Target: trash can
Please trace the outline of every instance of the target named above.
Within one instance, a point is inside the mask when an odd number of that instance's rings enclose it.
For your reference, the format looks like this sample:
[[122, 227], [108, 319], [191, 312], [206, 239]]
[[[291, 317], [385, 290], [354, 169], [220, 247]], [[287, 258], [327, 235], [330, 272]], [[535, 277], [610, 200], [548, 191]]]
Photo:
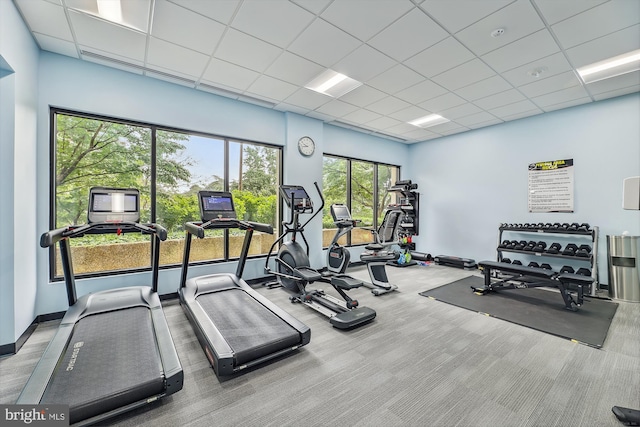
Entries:
[[640, 236], [611, 236], [607, 235], [608, 261], [609, 295], [611, 298], [629, 302], [640, 302]]

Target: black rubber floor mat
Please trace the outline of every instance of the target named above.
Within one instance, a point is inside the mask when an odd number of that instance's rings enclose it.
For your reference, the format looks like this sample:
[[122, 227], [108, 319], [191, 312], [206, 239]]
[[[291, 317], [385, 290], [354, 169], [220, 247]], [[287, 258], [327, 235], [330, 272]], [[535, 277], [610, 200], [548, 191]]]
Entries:
[[584, 304], [575, 312], [566, 309], [560, 293], [547, 290], [534, 288], [510, 290], [503, 290], [485, 295], [477, 295], [472, 291], [471, 286], [482, 287], [484, 282], [482, 277], [472, 276], [420, 293], [420, 295], [428, 297], [463, 308], [492, 316], [504, 320], [594, 347], [599, 348], [603, 346], [609, 327], [619, 304], [610, 301], [593, 298], [585, 298]]

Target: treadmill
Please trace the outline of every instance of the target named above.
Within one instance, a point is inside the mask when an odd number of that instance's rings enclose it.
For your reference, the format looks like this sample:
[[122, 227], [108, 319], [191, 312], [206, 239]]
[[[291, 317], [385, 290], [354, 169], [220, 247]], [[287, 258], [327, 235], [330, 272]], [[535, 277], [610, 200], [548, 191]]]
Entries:
[[[200, 191], [198, 195], [202, 221], [185, 223], [186, 233], [180, 287], [178, 291], [181, 304], [214, 371], [219, 378], [231, 375], [294, 351], [310, 342], [310, 328], [255, 291], [241, 278], [244, 268], [254, 230], [272, 234], [274, 229], [270, 225], [238, 220], [235, 211], [231, 192]], [[245, 231], [244, 241], [235, 274], [225, 273], [213, 274], [187, 279], [192, 236], [205, 238], [205, 229], [239, 229]]]
[[[69, 406], [69, 420], [71, 424], [82, 425], [94, 424], [180, 391], [183, 385], [183, 371], [157, 294], [160, 241], [166, 239], [167, 231], [157, 224], [139, 224], [139, 190], [96, 187], [90, 189], [88, 224], [69, 226], [44, 233], [39, 244], [44, 248], [59, 244], [69, 305], [59, 327], [17, 400], [16, 404], [61, 404]], [[96, 292], [77, 298], [69, 240], [91, 234], [126, 233], [131, 232], [151, 235], [152, 273], [151, 286], [135, 286]]]

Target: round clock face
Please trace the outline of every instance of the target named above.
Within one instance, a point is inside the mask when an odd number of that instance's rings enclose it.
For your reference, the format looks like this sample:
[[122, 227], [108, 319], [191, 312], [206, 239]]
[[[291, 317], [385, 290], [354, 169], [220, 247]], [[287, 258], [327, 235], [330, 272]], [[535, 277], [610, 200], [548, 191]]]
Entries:
[[310, 156], [314, 153], [315, 149], [315, 144], [313, 140], [309, 137], [305, 136], [305, 137], [300, 138], [298, 142], [298, 148], [300, 153], [305, 156]]

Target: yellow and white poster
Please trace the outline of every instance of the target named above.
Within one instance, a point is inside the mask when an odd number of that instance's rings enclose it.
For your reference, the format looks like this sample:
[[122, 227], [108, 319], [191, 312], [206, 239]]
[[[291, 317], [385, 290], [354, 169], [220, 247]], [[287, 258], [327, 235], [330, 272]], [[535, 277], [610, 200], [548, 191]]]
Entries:
[[560, 160], [548, 161], [529, 164], [528, 191], [529, 189], [528, 204], [529, 212], [574, 212], [574, 178], [573, 159]]

